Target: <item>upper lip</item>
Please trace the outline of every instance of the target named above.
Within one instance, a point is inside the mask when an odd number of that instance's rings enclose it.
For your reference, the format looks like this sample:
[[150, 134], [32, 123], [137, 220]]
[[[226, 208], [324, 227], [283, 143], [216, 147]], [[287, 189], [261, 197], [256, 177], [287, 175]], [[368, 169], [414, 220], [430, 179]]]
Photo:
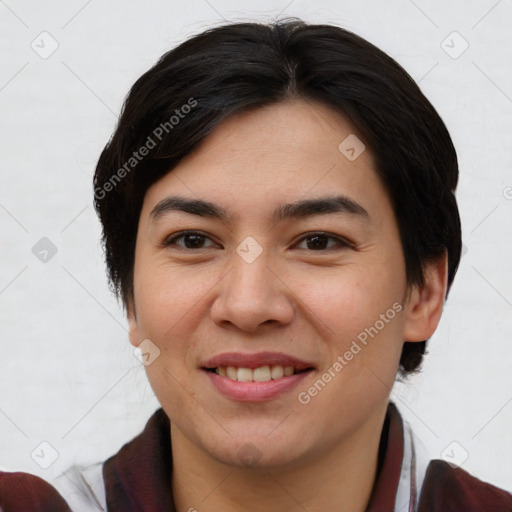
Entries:
[[240, 368], [245, 368], [254, 369], [263, 366], [267, 366], [279, 365], [284, 367], [291, 366], [297, 370], [304, 370], [310, 368], [314, 368], [312, 364], [308, 362], [287, 354], [276, 352], [267, 352], [250, 353], [232, 352], [228, 352], [216, 355], [206, 361], [202, 366], [204, 368], [212, 368], [232, 366]]

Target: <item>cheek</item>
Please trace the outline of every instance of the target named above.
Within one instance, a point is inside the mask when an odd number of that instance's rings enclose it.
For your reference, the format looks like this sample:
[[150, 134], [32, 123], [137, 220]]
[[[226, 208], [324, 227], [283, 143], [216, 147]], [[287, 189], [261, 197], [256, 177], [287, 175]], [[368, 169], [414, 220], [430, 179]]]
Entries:
[[[392, 274], [391, 268], [388, 273], [373, 270], [371, 266], [340, 269], [337, 279], [332, 275], [324, 279], [310, 277], [302, 280], [300, 296], [304, 298], [309, 310], [315, 313], [309, 317], [322, 337], [318, 345], [322, 349], [324, 365], [317, 378], [325, 377], [329, 382], [324, 391], [321, 383], [316, 387], [322, 390], [313, 406], [317, 413], [337, 402], [342, 408], [337, 414], [342, 420], [343, 414], [351, 414], [360, 407], [367, 410], [377, 405], [391, 389], [395, 380], [403, 343], [401, 334], [403, 326], [401, 278]], [[313, 395], [317, 392], [312, 388]]]
[[205, 308], [209, 293], [221, 279], [205, 268], [205, 272], [191, 266], [173, 267], [167, 264], [157, 264], [138, 268], [137, 277], [134, 284], [137, 310], [139, 336], [151, 339], [160, 349], [168, 364], [174, 366], [182, 366], [187, 353], [193, 352], [195, 343], [193, 334], [206, 314]]
[[172, 269], [168, 265], [156, 265], [137, 268], [137, 278], [134, 284], [137, 310], [139, 336], [152, 340], [160, 351], [159, 357], [151, 364], [145, 367], [148, 380], [158, 400], [172, 418], [179, 418], [183, 428], [193, 427], [186, 422], [194, 422], [197, 412], [193, 406], [194, 388], [188, 384], [190, 376], [187, 361], [194, 352], [196, 343], [193, 335], [202, 316], [201, 309], [201, 299], [212, 285], [199, 273], [191, 268]]
[[[387, 271], [368, 265], [355, 265], [336, 269], [327, 269], [323, 272], [300, 273], [293, 277], [288, 273], [289, 283], [297, 298], [303, 305], [303, 314], [309, 314], [311, 322], [319, 327], [323, 325], [322, 334], [329, 340], [345, 341], [356, 338], [359, 334], [375, 324], [395, 303], [401, 299], [402, 292], [400, 279], [392, 274], [392, 270]], [[393, 309], [386, 318], [391, 316], [395, 319], [395, 312]], [[392, 323], [397, 322], [386, 322], [386, 331]]]
[[[393, 285], [393, 276], [389, 275], [384, 279], [367, 268], [363, 271], [346, 272], [341, 279], [309, 280], [301, 294], [307, 297], [308, 304], [315, 314], [315, 324], [328, 326], [322, 331], [327, 333], [320, 342], [325, 355], [324, 364], [314, 382], [309, 383], [311, 387], [300, 389], [304, 401], [310, 400], [305, 407], [305, 415], [311, 418], [323, 417], [327, 411], [333, 424], [347, 426], [347, 418], [351, 418], [350, 423], [352, 429], [362, 424], [370, 413], [382, 404], [394, 384], [402, 347], [401, 335], [403, 320], [401, 313], [401, 288]], [[331, 427], [326, 423], [324, 436], [332, 435]]]

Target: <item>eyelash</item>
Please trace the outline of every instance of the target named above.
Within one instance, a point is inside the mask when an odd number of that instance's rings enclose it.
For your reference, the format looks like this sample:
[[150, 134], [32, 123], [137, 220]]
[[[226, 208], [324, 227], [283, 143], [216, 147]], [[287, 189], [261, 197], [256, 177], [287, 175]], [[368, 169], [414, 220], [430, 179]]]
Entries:
[[[341, 237], [333, 235], [327, 232], [309, 232], [299, 239], [295, 245], [309, 238], [312, 238], [317, 236], [335, 240], [338, 244], [338, 249], [342, 249], [349, 248], [354, 249], [356, 245]], [[206, 235], [198, 231], [182, 231], [164, 240], [162, 244], [163, 247], [168, 247], [175, 244], [176, 241], [189, 235], [196, 235], [206, 239], [211, 239]], [[336, 249], [336, 247], [329, 247], [331, 248], [316, 250], [311, 250], [308, 252], [325, 252]], [[186, 251], [195, 251], [205, 248], [201, 247], [196, 249], [179, 246]]]

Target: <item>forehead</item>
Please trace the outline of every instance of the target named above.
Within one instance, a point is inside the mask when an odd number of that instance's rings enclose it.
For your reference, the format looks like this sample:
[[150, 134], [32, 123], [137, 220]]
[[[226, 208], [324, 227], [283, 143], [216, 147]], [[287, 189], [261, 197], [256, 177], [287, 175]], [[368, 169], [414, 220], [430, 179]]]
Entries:
[[147, 190], [142, 214], [148, 216], [154, 207], [167, 196], [179, 195], [196, 199], [205, 199], [223, 207], [227, 214], [235, 216], [239, 210], [263, 213], [263, 206], [274, 212], [277, 205], [295, 202], [300, 199], [311, 199], [322, 196], [342, 195], [360, 204], [368, 211], [375, 202], [386, 201], [385, 192], [376, 173], [372, 155], [353, 126], [343, 115], [320, 103], [308, 100], [295, 100], [270, 105], [234, 115], [221, 123], [200, 145], [197, 149], [186, 157], [171, 171]]

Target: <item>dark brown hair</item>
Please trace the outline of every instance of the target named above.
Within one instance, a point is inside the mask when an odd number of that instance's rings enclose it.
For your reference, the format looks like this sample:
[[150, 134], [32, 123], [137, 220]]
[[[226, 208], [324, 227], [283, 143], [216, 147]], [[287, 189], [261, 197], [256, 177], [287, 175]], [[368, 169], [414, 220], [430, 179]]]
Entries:
[[[133, 295], [133, 270], [138, 221], [145, 193], [149, 186], [169, 172], [224, 120], [233, 114], [293, 98], [316, 100], [341, 113], [355, 126], [374, 156], [378, 173], [391, 199], [399, 227], [408, 284], [423, 284], [425, 263], [437, 258], [447, 250], [450, 288], [460, 260], [461, 244], [460, 220], [454, 192], [458, 181], [458, 168], [456, 152], [444, 123], [414, 81], [398, 63], [371, 43], [341, 27], [325, 24], [309, 24], [297, 18], [288, 18], [270, 23], [230, 23], [210, 29], [192, 37], [162, 56], [158, 62], [135, 82], [126, 99], [115, 132], [100, 155], [94, 178], [95, 207], [103, 227], [103, 243], [111, 288], [126, 308]], [[400, 363], [403, 374], [417, 370], [427, 346], [425, 342], [405, 343]]]

